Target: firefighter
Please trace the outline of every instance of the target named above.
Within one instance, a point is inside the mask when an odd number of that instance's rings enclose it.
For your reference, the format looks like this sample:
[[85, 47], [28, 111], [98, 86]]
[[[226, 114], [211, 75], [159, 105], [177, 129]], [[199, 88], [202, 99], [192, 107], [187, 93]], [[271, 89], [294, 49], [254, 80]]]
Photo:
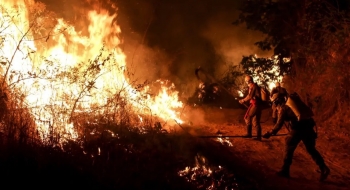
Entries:
[[243, 137], [248, 138], [252, 138], [252, 129], [253, 125], [255, 127], [257, 132], [257, 137], [253, 139], [261, 141], [261, 136], [262, 130], [260, 125], [261, 111], [261, 103], [262, 103], [261, 99], [261, 95], [258, 87], [256, 83], [254, 83], [253, 78], [250, 76], [245, 76], [245, 83], [247, 84], [249, 88], [248, 95], [244, 98], [240, 100], [239, 99], [239, 103], [243, 104], [248, 101], [250, 102], [250, 106], [248, 108], [244, 117], [244, 118], [246, 125], [247, 134]]
[[276, 105], [278, 112], [278, 118], [274, 128], [263, 135], [263, 138], [269, 138], [273, 135], [276, 135], [281, 128], [285, 122], [290, 122], [289, 128], [289, 133], [285, 141], [286, 142], [285, 147], [284, 160], [282, 168], [277, 174], [278, 176], [289, 178], [290, 176], [290, 166], [292, 163], [293, 154], [299, 143], [302, 141], [307, 151], [318, 166], [319, 166], [321, 175], [320, 176], [320, 181], [324, 181], [326, 179], [330, 172], [329, 168], [326, 165], [323, 158], [317, 150], [315, 146], [317, 135], [314, 129], [315, 123], [314, 118], [310, 117], [298, 120], [296, 115], [293, 111], [291, 107], [286, 105], [286, 99], [276, 96], [273, 97], [272, 102]]
[[[275, 86], [271, 91], [270, 95], [270, 99], [272, 99], [274, 95], [280, 97], [280, 98], [284, 98], [286, 99], [288, 95], [287, 90], [285, 88], [281, 87], [280, 83], [276, 81]], [[277, 112], [276, 105], [274, 104], [272, 104], [272, 118], [273, 124], [276, 124], [277, 118]]]

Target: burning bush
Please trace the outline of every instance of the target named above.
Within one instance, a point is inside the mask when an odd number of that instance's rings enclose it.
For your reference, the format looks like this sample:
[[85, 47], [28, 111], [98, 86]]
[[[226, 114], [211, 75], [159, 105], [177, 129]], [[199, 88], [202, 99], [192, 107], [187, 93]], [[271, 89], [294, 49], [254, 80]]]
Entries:
[[0, 106], [1, 104], [0, 115], [0, 132], [2, 136], [3, 143], [19, 143], [21, 144], [36, 143], [38, 139], [37, 132], [35, 130], [35, 124], [32, 116], [29, 110], [22, 106], [24, 105], [23, 97], [20, 93], [16, 93], [16, 91], [12, 93], [8, 91], [8, 87], [5, 82], [0, 91], [1, 91]]
[[100, 117], [102, 121], [133, 125], [145, 122], [156, 122], [161, 121], [174, 124], [181, 121], [178, 110], [183, 106], [172, 83], [159, 80], [159, 85], [156, 91], [145, 83], [140, 85], [133, 81], [129, 81], [130, 75], [125, 60], [125, 55], [119, 46], [121, 42], [119, 35], [121, 31], [115, 20], [116, 15], [104, 10], [97, 12], [93, 10], [89, 11], [87, 19], [88, 35], [83, 35], [72, 26], [45, 9], [45, 5], [32, 1], [6, 1], [1, 5], [0, 20], [1, 49], [0, 56], [2, 66], [3, 84], [7, 84], [11, 94], [17, 96], [11, 103], [17, 109], [27, 110], [28, 114], [32, 121], [30, 126], [35, 126], [35, 130], [43, 142], [51, 144], [53, 139], [59, 143], [68, 140], [77, 139], [83, 130], [76, 126], [77, 120]]

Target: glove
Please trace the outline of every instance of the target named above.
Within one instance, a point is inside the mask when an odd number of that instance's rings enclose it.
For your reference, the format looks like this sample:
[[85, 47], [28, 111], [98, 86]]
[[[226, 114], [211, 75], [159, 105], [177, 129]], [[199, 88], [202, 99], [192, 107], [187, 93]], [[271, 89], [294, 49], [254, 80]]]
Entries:
[[268, 132], [266, 132], [262, 137], [266, 139], [269, 139], [271, 137], [272, 133]]
[[275, 134], [272, 130], [267, 132], [261, 137], [268, 139], [273, 135], [275, 135]]

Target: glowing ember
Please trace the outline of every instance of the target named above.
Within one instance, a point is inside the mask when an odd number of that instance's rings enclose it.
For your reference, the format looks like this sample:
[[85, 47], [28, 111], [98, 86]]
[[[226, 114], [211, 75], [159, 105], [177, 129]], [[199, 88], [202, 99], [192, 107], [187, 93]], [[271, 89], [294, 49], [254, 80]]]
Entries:
[[[79, 138], [72, 120], [77, 113], [104, 114], [110, 112], [110, 102], [116, 101], [115, 97], [121, 99], [127, 104], [123, 106], [135, 114], [144, 115], [151, 115], [163, 120], [169, 124], [177, 122], [182, 123], [179, 112], [174, 111], [184, 105], [179, 100], [173, 84], [169, 85], [169, 81], [158, 81], [161, 85], [158, 95], [150, 96], [147, 92], [151, 88], [147, 86], [138, 91], [129, 84], [125, 74], [127, 70], [126, 57], [120, 47], [121, 42], [118, 35], [122, 32], [115, 21], [116, 15], [111, 15], [106, 11], [102, 9], [97, 12], [93, 10], [88, 13], [88, 35], [83, 35], [63, 20], [44, 15], [44, 6], [32, 0], [3, 0], [0, 15], [0, 61], [3, 63], [1, 73], [4, 77], [5, 82], [10, 85], [13, 94], [20, 93], [24, 97], [22, 107], [29, 108], [35, 119], [36, 125], [42, 139], [47, 139], [52, 129], [59, 133], [62, 137], [72, 139]], [[116, 105], [116, 109], [123, 109], [120, 105]], [[141, 123], [144, 120], [139, 115]]]
[[226, 169], [221, 166], [215, 167], [209, 167], [205, 161], [203, 163], [203, 160], [207, 160], [202, 156], [197, 155], [196, 158], [196, 166], [191, 168], [192, 167], [186, 167], [185, 169], [178, 172], [178, 175], [186, 179], [186, 181], [196, 185], [197, 188], [202, 189], [212, 189], [210, 190], [219, 189], [240, 189], [235, 178], [233, 174], [229, 173]]
[[231, 146], [233, 146], [232, 142], [230, 141], [228, 137], [225, 138], [219, 137], [218, 136], [217, 141], [224, 145]]

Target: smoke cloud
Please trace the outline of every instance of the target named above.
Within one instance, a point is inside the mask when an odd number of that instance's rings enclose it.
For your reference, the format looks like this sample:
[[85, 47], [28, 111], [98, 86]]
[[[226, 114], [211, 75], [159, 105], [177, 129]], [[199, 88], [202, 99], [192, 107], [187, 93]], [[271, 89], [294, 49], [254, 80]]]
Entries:
[[152, 81], [158, 79], [167, 79], [174, 82], [183, 96], [191, 96], [198, 83], [194, 73], [195, 69], [200, 66], [218, 78], [224, 72], [228, 65], [237, 64], [240, 62], [243, 55], [257, 54], [259, 56], [270, 56], [270, 52], [261, 52], [253, 43], [264, 37], [260, 33], [246, 30], [244, 26], [235, 26], [231, 24], [238, 16], [238, 7], [241, 0], [234, 1], [230, 0], [222, 0], [218, 1], [214, 0], [137, 0], [113, 0], [101, 2], [94, 0], [88, 0], [84, 1], [76, 0], [64, 0], [59, 2], [52, 0], [40, 0], [46, 4], [48, 9], [52, 10], [59, 16], [69, 21], [74, 25], [84, 31], [84, 23], [86, 20], [86, 12], [92, 9], [98, 10], [99, 8], [108, 9], [111, 14], [117, 14], [116, 22], [120, 27], [122, 32], [121, 35], [123, 42], [122, 48], [127, 57], [127, 63], [134, 74], [135, 79], [140, 81], [147, 80]]

